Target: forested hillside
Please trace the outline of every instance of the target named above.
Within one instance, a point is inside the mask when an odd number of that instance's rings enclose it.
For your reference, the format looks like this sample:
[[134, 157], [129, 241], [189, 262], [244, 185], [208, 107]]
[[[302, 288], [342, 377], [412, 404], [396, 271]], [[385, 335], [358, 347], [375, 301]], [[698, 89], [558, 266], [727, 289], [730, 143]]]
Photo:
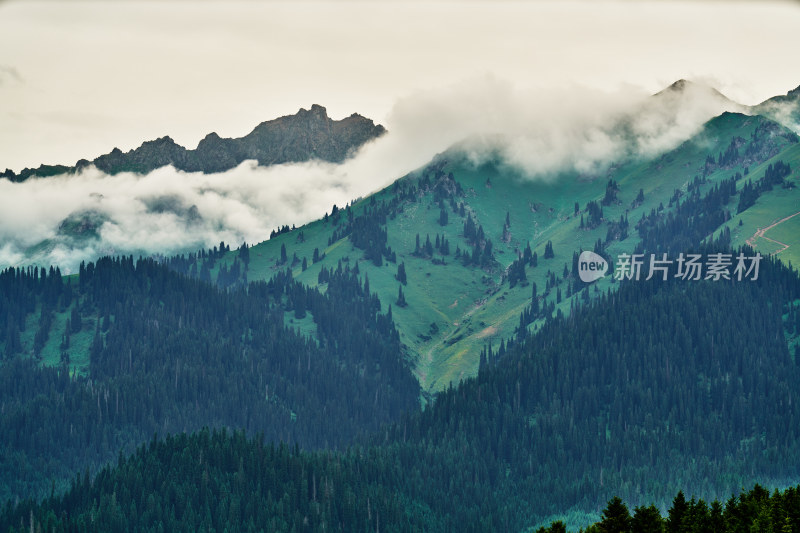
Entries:
[[[9, 532], [42, 531], [263, 531], [440, 531], [446, 527], [421, 506], [407, 501], [392, 489], [398, 470], [387, 473], [365, 468], [365, 458], [352, 452], [342, 456], [302, 452], [282, 444], [278, 446], [248, 439], [241, 433], [203, 431], [191, 436], [181, 435], [140, 447], [137, 453], [100, 472], [95, 479], [77, 478], [65, 496], [53, 496], [39, 505], [23, 504], [12, 513], [8, 507], [0, 514], [0, 526]], [[756, 483], [753, 489], [721, 498], [686, 497], [683, 489], [662, 509], [653, 504], [627, 505], [618, 497], [610, 498], [598, 522], [587, 527], [584, 532], [651, 533], [693, 531], [704, 533], [741, 533], [753, 531], [793, 531], [800, 527], [800, 486], [770, 492]], [[568, 527], [560, 520], [536, 529], [536, 533], [565, 533]], [[487, 523], [461, 522], [458, 531], [488, 531]], [[164, 500], [164, 486], [170, 489], [171, 500]], [[686, 488], [686, 494], [697, 494], [693, 489]]]
[[[55, 480], [60, 481], [90, 465], [92, 469], [154, 435], [197, 430], [204, 426], [241, 428], [252, 434], [261, 433], [270, 440], [327, 448], [342, 447], [358, 434], [372, 431], [418, 405], [419, 387], [402, 356], [390, 314], [347, 267], [330, 272], [324, 294], [293, 281], [289, 273], [228, 292], [180, 275], [151, 260], [105, 258], [82, 267], [78, 276], [69, 279], [38, 269], [10, 269], [0, 274], [0, 313], [9, 318], [0, 338], [5, 346], [5, 361], [0, 367], [1, 499], [40, 494]], [[37, 357], [16, 357], [22, 335], [35, 336], [37, 345], [58, 342], [63, 362], [55, 367], [37, 366]], [[69, 343], [83, 331], [90, 334], [88, 375], [70, 372]], [[283, 323], [288, 313], [316, 331], [313, 337]], [[52, 327], [56, 315], [66, 315], [63, 331]]]
[[[210, 447], [208, 436], [181, 437], [151, 446], [130, 460], [172, 464], [171, 454], [187, 462], [171, 475], [156, 466], [124, 466], [101, 474], [94, 484], [84, 479], [62, 503], [53, 500], [35, 513], [44, 521], [50, 509], [58, 518], [64, 509], [74, 519], [91, 510], [147, 529], [175, 519], [193, 529], [230, 520], [241, 527], [271, 527], [271, 519], [287, 530], [309, 521], [313, 528], [373, 527], [434, 530], [519, 530], [562, 512], [600, 508], [612, 493], [639, 505], [654, 501], [662, 503], [683, 486], [718, 499], [759, 481], [773, 485], [800, 475], [791, 465], [800, 464], [800, 406], [796, 397], [800, 384], [800, 371], [784, 341], [785, 330], [796, 326], [782, 320], [800, 294], [800, 278], [779, 262], [764, 259], [758, 280], [722, 282], [629, 282], [567, 316], [558, 316], [535, 334], [504, 347], [502, 358], [493, 350], [481, 375], [445, 392], [426, 411], [410, 414], [350, 452], [289, 453], [289, 448], [246, 444], [242, 435], [226, 460], [208, 460], [210, 483], [230, 484], [230, 494], [219, 487], [202, 496], [192, 476], [205, 476], [200, 457], [214, 456], [216, 452], [195, 450], [199, 441]], [[229, 495], [216, 502], [223, 507], [205, 511], [206, 501], [220, 490]], [[164, 506], [156, 498], [173, 493], [180, 505]], [[273, 486], [263, 480], [261, 468], [277, 472]], [[273, 511], [255, 512], [256, 502], [271, 502]], [[26, 516], [27, 503], [7, 516]], [[112, 412], [100, 399], [101, 412], [108, 417]]]

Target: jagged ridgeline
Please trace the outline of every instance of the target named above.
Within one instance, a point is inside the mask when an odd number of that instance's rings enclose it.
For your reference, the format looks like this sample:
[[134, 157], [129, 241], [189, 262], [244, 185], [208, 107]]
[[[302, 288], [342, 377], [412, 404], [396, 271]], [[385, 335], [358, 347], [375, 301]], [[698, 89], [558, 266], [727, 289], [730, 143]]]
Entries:
[[338, 121], [329, 118], [325, 108], [315, 104], [308, 110], [302, 109], [295, 115], [282, 117], [261, 123], [249, 134], [240, 138], [221, 138], [217, 133], [211, 133], [201, 140], [196, 149], [192, 150], [179, 146], [168, 136], [145, 142], [139, 147], [124, 153], [117, 148], [90, 161], [82, 159], [73, 166], [57, 165], [42, 165], [36, 169], [27, 168], [17, 173], [7, 169], [0, 177], [15, 181], [23, 181], [32, 176], [46, 177], [59, 174], [75, 172], [91, 164], [100, 170], [109, 174], [124, 172], [146, 173], [169, 164], [182, 171], [211, 173], [229, 170], [246, 160], [256, 160], [262, 166], [295, 162], [302, 162], [314, 159], [332, 162], [341, 162], [361, 145], [385, 133], [383, 126], [374, 124], [372, 120], [356, 114]]
[[247, 530], [517, 531], [571, 511], [602, 509], [611, 496], [619, 495], [636, 507], [654, 502], [665, 510], [679, 488], [721, 500], [756, 482], [777, 486], [799, 475], [800, 453], [800, 369], [785, 344], [783, 315], [791, 315], [800, 294], [800, 277], [778, 261], [764, 259], [758, 280], [739, 282], [630, 282], [513, 344], [504, 357], [458, 387], [444, 391], [433, 405], [375, 434], [368, 445], [345, 452], [306, 452], [237, 435], [204, 432], [155, 442], [100, 473], [94, 481], [81, 475], [64, 496], [4, 511], [3, 525], [36, 523], [66, 530], [70, 528], [147, 530], [160, 524], [174, 530], [240, 529]]
[[[81, 267], [79, 275], [63, 279], [56, 270], [9, 269], [0, 274], [0, 315], [7, 317], [0, 339], [4, 348], [0, 376], [0, 499], [41, 494], [55, 481], [63, 480], [86, 467], [94, 468], [154, 435], [199, 430], [202, 426], [244, 428], [248, 433], [307, 447], [337, 448], [418, 406], [419, 386], [401, 354], [397, 332], [388, 311], [348, 267], [329, 272], [325, 294], [295, 282], [287, 272], [243, 288], [225, 291], [204, 282], [184, 277], [151, 260], [105, 259]], [[23, 346], [32, 349], [32, 356], [18, 356]], [[60, 358], [60, 362], [39, 366], [49, 358]], [[294, 325], [285, 325], [285, 315], [291, 315]]]

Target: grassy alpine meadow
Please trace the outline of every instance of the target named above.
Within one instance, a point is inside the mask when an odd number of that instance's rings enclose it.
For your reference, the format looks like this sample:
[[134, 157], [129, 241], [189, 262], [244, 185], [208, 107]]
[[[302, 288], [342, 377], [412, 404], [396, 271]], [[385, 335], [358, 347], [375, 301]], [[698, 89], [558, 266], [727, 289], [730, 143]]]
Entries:
[[[753, 206], [740, 214], [733, 217], [728, 225], [731, 229], [734, 245], [749, 244], [763, 254], [777, 253], [777, 257], [787, 264], [800, 265], [800, 235], [797, 217], [792, 216], [800, 211], [800, 146], [794, 145], [768, 161], [751, 170], [751, 175], [762, 176], [769, 164], [781, 159], [792, 167], [792, 173], [786, 178], [787, 188], [777, 187], [760, 197]], [[779, 241], [788, 247], [773, 241]]]

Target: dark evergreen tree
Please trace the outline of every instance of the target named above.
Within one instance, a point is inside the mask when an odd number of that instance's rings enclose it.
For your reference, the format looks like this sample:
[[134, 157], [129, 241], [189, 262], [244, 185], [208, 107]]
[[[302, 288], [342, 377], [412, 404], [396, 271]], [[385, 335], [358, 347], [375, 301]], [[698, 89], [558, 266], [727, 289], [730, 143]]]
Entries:
[[665, 522], [665, 529], [667, 533], [681, 533], [687, 530], [686, 523], [689, 517], [689, 505], [682, 491], [680, 490], [674, 499]]
[[544, 257], [546, 259], [550, 259], [554, 257], [554, 253], [553, 246], [552, 242], [548, 240], [545, 246]]
[[628, 509], [624, 502], [618, 497], [614, 497], [609, 502], [602, 514], [602, 520], [598, 523], [598, 528], [601, 533], [631, 533], [631, 517]]
[[398, 296], [396, 301], [396, 305], [399, 307], [406, 307], [407, 303], [404, 294], [402, 290], [402, 286], [401, 284], [398, 288]]
[[404, 262], [401, 262], [398, 266], [396, 277], [397, 280], [404, 285], [407, 283], [406, 271]]
[[638, 533], [663, 533], [664, 529], [664, 522], [658, 509], [655, 505], [636, 507], [631, 523], [631, 531]]

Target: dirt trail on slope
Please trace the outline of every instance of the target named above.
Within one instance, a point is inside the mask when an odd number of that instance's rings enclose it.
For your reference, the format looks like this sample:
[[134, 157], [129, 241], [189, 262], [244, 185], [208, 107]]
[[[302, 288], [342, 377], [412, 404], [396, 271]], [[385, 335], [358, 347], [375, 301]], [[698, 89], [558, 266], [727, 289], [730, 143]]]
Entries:
[[765, 233], [776, 226], [800, 214], [800, 211], [775, 222], [767, 227], [758, 229], [754, 235], [746, 241], [749, 246], [755, 248], [755, 241], [760, 238], [770, 241], [783, 247], [769, 255], [777, 255], [790, 247], [790, 245], [770, 238], [765, 236]]

